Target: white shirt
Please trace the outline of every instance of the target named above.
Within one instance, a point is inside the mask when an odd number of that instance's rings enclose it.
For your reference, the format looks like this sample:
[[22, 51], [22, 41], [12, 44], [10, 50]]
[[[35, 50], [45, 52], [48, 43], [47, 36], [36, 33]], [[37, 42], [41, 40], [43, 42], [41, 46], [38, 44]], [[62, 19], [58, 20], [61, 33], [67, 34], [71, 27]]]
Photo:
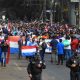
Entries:
[[72, 39], [68, 40], [70, 45], [66, 47], [63, 48], [66, 49], [71, 49], [71, 40]]

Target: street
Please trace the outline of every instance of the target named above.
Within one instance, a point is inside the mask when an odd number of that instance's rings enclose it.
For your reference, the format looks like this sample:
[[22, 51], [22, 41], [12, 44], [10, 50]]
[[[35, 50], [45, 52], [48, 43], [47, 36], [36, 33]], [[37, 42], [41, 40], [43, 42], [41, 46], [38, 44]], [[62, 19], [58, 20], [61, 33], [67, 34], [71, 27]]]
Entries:
[[[29, 80], [29, 78], [26, 70], [28, 62], [28, 60], [27, 60], [24, 58], [23, 58], [20, 60], [17, 59], [17, 55], [11, 55], [10, 61], [8, 65], [6, 66], [8, 67], [0, 67], [0, 80]], [[50, 63], [50, 54], [46, 54], [45, 59], [46, 64], [46, 68], [44, 71], [43, 69], [42, 80], [69, 80], [69, 69], [65, 67], [65, 63], [64, 65], [57, 65], [53, 62], [54, 63]]]
[[[79, 55], [80, 51], [80, 0], [0, 0], [0, 63], [0, 80], [30, 80], [30, 77], [35, 79], [35, 78], [39, 77], [39, 78], [42, 77], [42, 79], [40, 80], [70, 80], [70, 76], [72, 80], [76, 79], [80, 80], [80, 60], [79, 58], [80, 56], [76, 55], [78, 53]], [[28, 67], [29, 68], [27, 73], [27, 67], [29, 63], [29, 59], [26, 57], [29, 57], [35, 55], [35, 53], [40, 55], [42, 61], [45, 61], [45, 64], [43, 64], [42, 62], [35, 59], [34, 59], [33, 63], [35, 63]], [[45, 65], [46, 64], [46, 69], [41, 70], [44, 66], [45, 67]], [[69, 60], [66, 65], [66, 61], [66, 60], [70, 59]], [[34, 76], [37, 74], [40, 74], [36, 77]], [[66, 59], [63, 62], [63, 57]], [[53, 53], [52, 55], [49, 53]], [[4, 63], [8, 63], [7, 65]], [[42, 71], [42, 75], [40, 73]], [[18, 58], [22, 57], [21, 58], [21, 59]], [[71, 74], [70, 72], [71, 69]], [[27, 74], [29, 73], [30, 75]], [[9, 64], [8, 62], [9, 60]], [[60, 63], [61, 61], [61, 65]]]

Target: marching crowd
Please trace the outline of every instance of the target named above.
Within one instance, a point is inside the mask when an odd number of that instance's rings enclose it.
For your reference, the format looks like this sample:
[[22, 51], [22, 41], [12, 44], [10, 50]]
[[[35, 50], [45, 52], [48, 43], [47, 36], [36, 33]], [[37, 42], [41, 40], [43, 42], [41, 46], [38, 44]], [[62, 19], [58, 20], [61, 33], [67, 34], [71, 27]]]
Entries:
[[[29, 75], [31, 79], [32, 80], [41, 80], [41, 75], [42, 69], [45, 69], [46, 68], [45, 61], [45, 55], [47, 46], [49, 46], [49, 47], [51, 50], [50, 54], [53, 55], [54, 55], [54, 54], [58, 56], [57, 59], [57, 65], [62, 65], [64, 64], [64, 60], [66, 60], [66, 66], [70, 68], [71, 70], [70, 77], [71, 75], [71, 80], [80, 80], [80, 37], [75, 36], [75, 34], [80, 35], [80, 30], [73, 26], [66, 24], [62, 24], [58, 22], [59, 23], [53, 23], [53, 24], [51, 27], [49, 22], [44, 22], [44, 23], [39, 21], [35, 21], [27, 23], [22, 21], [16, 21], [12, 22], [7, 23], [9, 24], [3, 23], [1, 23], [0, 26], [0, 48], [2, 53], [0, 58], [1, 60], [1, 66], [6, 66], [6, 55], [8, 51], [9, 44], [8, 40], [8, 36], [20, 36], [20, 38], [18, 42], [19, 48], [19, 60], [22, 56], [21, 55], [21, 47], [22, 45], [29, 46], [36, 46], [37, 52], [36, 50], [35, 57], [30, 58], [30, 62], [27, 69]], [[25, 41], [24, 43], [22, 37], [25, 36]], [[46, 39], [50, 40], [49, 42], [45, 42], [45, 40], [48, 40]]]

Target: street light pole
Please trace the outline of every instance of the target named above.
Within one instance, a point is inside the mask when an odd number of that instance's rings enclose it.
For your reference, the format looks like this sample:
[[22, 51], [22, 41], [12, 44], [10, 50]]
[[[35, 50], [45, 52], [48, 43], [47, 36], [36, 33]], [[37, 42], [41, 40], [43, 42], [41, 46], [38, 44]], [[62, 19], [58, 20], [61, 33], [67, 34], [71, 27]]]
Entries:
[[43, 9], [43, 22], [46, 21], [46, 0], [44, 0]]
[[80, 28], [80, 0], [79, 1], [79, 30]]
[[50, 17], [51, 27], [53, 24], [53, 12], [52, 8], [53, 6], [54, 0], [52, 0], [51, 3], [51, 8]]

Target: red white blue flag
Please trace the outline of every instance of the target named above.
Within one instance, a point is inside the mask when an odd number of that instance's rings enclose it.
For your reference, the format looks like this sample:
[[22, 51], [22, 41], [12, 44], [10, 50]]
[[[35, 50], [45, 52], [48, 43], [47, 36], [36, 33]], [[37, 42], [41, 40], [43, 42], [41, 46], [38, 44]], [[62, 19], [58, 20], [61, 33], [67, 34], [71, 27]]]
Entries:
[[21, 38], [18, 36], [11, 36], [9, 37], [10, 45], [10, 53], [18, 53], [19, 51], [18, 40]]
[[36, 46], [22, 46], [21, 52], [22, 50], [22, 56], [29, 56], [27, 57], [31, 56], [34, 56], [36, 52]]

